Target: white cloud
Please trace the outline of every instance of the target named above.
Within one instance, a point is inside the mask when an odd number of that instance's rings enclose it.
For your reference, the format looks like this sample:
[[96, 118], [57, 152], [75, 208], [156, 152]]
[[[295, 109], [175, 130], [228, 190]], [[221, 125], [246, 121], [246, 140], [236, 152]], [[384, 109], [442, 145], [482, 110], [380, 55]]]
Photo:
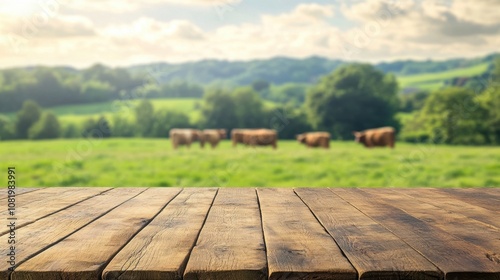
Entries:
[[119, 13], [136, 11], [142, 8], [154, 5], [166, 5], [171, 4], [189, 6], [212, 6], [236, 3], [242, 0], [144, 0], [140, 1], [134, 0], [62, 0], [65, 1], [71, 1], [70, 8], [86, 11], [104, 11], [112, 13]]
[[[23, 39], [12, 35], [23, 35], [23, 20], [33, 18], [29, 16], [13, 16], [0, 13], [0, 54], [3, 65], [19, 65], [36, 63], [49, 64], [68, 64], [84, 66], [97, 62], [113, 65], [126, 65], [159, 61], [179, 62], [209, 58], [241, 60], [279, 56], [305, 57], [316, 55], [342, 59], [375, 61], [405, 58], [444, 58], [460, 56], [477, 56], [497, 50], [500, 40], [499, 23], [488, 9], [492, 9], [492, 2], [488, 0], [477, 1], [478, 5], [471, 7], [461, 2], [402, 0], [397, 1], [368, 0], [351, 3], [344, 1], [338, 12], [333, 5], [301, 4], [286, 12], [278, 14], [262, 14], [253, 22], [227, 23], [209, 30], [186, 19], [163, 21], [142, 15], [131, 21], [119, 21], [97, 25], [81, 15], [69, 15], [66, 10], [56, 13], [56, 8], [49, 9], [54, 15], [44, 25], [36, 25], [37, 31]], [[111, 3], [117, 10], [129, 10], [140, 2], [109, 0], [85, 0], [86, 8], [101, 9], [105, 6], [98, 3]], [[331, 22], [339, 22], [335, 13], [342, 13], [350, 23], [341, 29]], [[190, 0], [192, 5], [208, 5], [222, 1]], [[22, 43], [23, 48], [17, 52], [12, 37]], [[483, 21], [479, 15], [479, 10], [487, 10]], [[146, 0], [145, 4], [154, 4], [160, 0]], [[63, 0], [79, 4], [84, 0]], [[39, 7], [32, 10], [35, 14], [41, 11]], [[169, 4], [182, 0], [168, 0]]]

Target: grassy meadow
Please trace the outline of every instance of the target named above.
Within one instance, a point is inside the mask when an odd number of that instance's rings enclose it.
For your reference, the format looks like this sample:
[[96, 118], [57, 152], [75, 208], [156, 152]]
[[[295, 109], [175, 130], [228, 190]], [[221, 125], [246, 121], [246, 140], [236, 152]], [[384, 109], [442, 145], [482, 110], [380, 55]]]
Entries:
[[482, 63], [474, 66], [433, 73], [417, 74], [413, 75], [403, 76], [398, 76], [397, 78], [401, 89], [402, 88], [411, 87], [418, 88], [424, 90], [436, 90], [442, 87], [445, 81], [458, 77], [470, 77], [482, 74], [487, 71], [490, 63]]
[[500, 147], [474, 147], [419, 145], [398, 143], [395, 150], [385, 149], [367, 149], [353, 142], [332, 142], [330, 150], [308, 149], [294, 141], [280, 141], [277, 150], [262, 147], [256, 149], [240, 146], [234, 150], [227, 139], [215, 151], [210, 148], [200, 149], [198, 143], [189, 149], [173, 150], [168, 139], [133, 139], [87, 140], [83, 139], [40, 141], [10, 141], [0, 142], [1, 169], [6, 170], [7, 166], [15, 166], [17, 171], [17, 182], [19, 187], [60, 186], [108, 186], [113, 187], [136, 186], [173, 186], [276, 187], [323, 187], [327, 186], [344, 187], [485, 187], [500, 186]]

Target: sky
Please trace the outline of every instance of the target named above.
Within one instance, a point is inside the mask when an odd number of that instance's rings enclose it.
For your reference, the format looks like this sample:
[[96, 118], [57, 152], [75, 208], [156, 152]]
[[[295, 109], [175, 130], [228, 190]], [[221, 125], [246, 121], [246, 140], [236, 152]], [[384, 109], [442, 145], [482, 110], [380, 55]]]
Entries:
[[429, 59], [440, 60], [457, 57], [477, 57], [499, 51], [500, 41], [500, 0], [322, 0], [312, 1], [290, 0], [55, 0], [17, 0], [0, 2], [0, 68], [39, 65], [65, 65], [81, 68], [100, 63], [114, 67], [157, 62], [176, 63], [206, 59], [240, 60], [263, 59], [278, 56], [301, 58], [316, 56], [352, 61], [378, 62], [405, 59], [425, 60]]

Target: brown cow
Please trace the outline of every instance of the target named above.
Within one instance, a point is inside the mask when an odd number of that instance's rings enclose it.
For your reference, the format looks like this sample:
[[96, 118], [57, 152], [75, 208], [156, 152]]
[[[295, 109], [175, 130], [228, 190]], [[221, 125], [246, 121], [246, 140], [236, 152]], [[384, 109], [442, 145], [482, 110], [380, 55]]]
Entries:
[[276, 130], [268, 129], [256, 129], [254, 130], [248, 130], [243, 132], [243, 143], [249, 145], [253, 147], [258, 146], [263, 146], [272, 145], [275, 150], [277, 147], [277, 134]]
[[204, 130], [203, 131], [203, 137], [206, 142], [210, 143], [212, 148], [215, 148], [218, 144], [221, 139], [225, 139], [227, 137], [227, 133], [225, 129], [206, 129]]
[[330, 133], [326, 132], [308, 132], [310, 133], [305, 133], [297, 135], [296, 137], [298, 141], [299, 142], [304, 144], [308, 146], [309, 147], [321, 147], [327, 149], [329, 148], [330, 137], [331, 137]]
[[395, 129], [391, 127], [382, 127], [380, 128], [370, 129], [359, 132], [353, 132], [356, 142], [364, 144], [365, 147], [369, 148], [379, 146], [383, 147], [388, 146], [394, 149], [395, 143]]
[[204, 139], [203, 134], [200, 130], [192, 129], [171, 129], [169, 132], [169, 136], [172, 142], [173, 148], [176, 149], [181, 145], [185, 145], [189, 148], [192, 143], [196, 141], [200, 141], [200, 147], [203, 148], [204, 146]]
[[246, 131], [250, 131], [253, 129], [233, 129], [231, 132], [232, 146], [235, 147], [236, 147], [237, 143], [248, 144], [243, 142], [244, 134]]

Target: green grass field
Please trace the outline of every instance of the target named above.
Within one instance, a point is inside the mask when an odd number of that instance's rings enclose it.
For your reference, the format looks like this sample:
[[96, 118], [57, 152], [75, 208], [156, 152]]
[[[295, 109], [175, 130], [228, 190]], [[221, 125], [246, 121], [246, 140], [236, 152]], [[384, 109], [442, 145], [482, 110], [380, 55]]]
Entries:
[[16, 166], [18, 187], [53, 186], [172, 186], [285, 187], [323, 187], [327, 186], [350, 187], [356, 186], [363, 187], [483, 187], [500, 186], [500, 147], [462, 147], [398, 144], [395, 150], [385, 149], [367, 149], [353, 142], [332, 142], [330, 150], [307, 149], [294, 141], [280, 141], [278, 149], [238, 147], [234, 150], [226, 139], [218, 149], [200, 149], [197, 144], [189, 149], [172, 150], [169, 139], [121, 139], [93, 140], [77, 139], [71, 140], [0, 142], [1, 169], [6, 170], [7, 166]]
[[[62, 124], [70, 124], [68, 123], [80, 124], [89, 118], [97, 118], [102, 115], [106, 117], [108, 120], [112, 121], [113, 115], [117, 114], [130, 119], [134, 119], [134, 108], [141, 100], [131, 100], [133, 101], [122, 102], [118, 101], [76, 105], [70, 105], [47, 108], [42, 108], [45, 110], [52, 111], [58, 116], [59, 120]], [[175, 98], [171, 99], [150, 99], [156, 111], [164, 109], [183, 113], [189, 116], [191, 122], [196, 123], [201, 116], [201, 108], [203, 101], [202, 99], [190, 98]], [[275, 103], [266, 100], [264, 103], [266, 107], [271, 108], [277, 105]], [[15, 118], [16, 113], [10, 113], [5, 115], [11, 119]]]
[[457, 69], [435, 73], [417, 74], [418, 75], [398, 76], [397, 78], [401, 89], [402, 88], [413, 87], [422, 89], [427, 90], [436, 90], [440, 88], [444, 85], [444, 81], [457, 77], [470, 77], [482, 74], [487, 71], [490, 63], [484, 63], [473, 66], [465, 68]]

